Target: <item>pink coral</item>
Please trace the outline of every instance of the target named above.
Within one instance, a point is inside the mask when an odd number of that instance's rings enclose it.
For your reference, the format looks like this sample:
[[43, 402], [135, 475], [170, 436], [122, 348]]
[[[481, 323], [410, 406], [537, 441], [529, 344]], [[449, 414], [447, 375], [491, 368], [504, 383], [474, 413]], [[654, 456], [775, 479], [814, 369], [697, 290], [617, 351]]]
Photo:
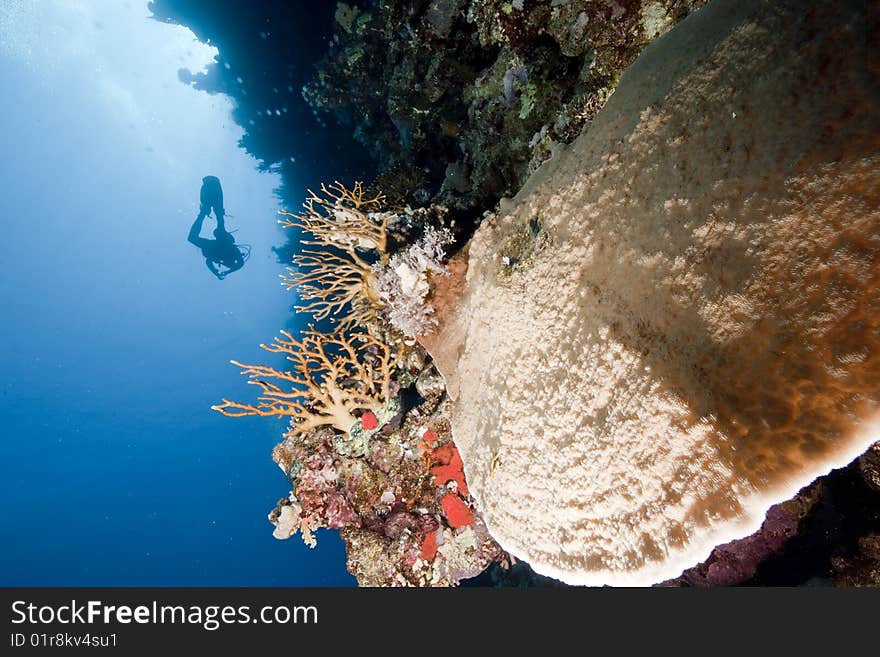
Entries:
[[327, 527], [334, 528], [338, 528], [358, 523], [358, 515], [344, 496], [338, 493], [332, 493], [327, 496], [324, 512]]

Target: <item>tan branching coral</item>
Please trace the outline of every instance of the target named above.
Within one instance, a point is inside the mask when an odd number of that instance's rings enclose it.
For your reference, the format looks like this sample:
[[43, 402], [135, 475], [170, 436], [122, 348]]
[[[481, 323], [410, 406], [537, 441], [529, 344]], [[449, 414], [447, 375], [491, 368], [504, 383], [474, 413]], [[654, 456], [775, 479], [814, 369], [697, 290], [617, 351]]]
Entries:
[[285, 227], [297, 226], [315, 235], [315, 240], [302, 242], [311, 245], [331, 246], [350, 251], [357, 247], [385, 252], [386, 248], [386, 216], [378, 212], [381, 208], [384, 198], [383, 194], [367, 195], [361, 181], [356, 181], [350, 191], [341, 182], [336, 181], [330, 185], [321, 185], [322, 198], [309, 188], [309, 196], [303, 204], [305, 212], [298, 214], [282, 211], [282, 215], [290, 218], [279, 222]]
[[331, 318], [343, 332], [358, 326], [367, 327], [374, 321], [383, 303], [375, 290], [375, 276], [371, 269], [372, 264], [359, 251], [376, 253], [379, 262], [387, 262], [387, 223], [391, 213], [379, 212], [384, 196], [365, 193], [362, 182], [356, 182], [350, 190], [337, 181], [328, 186], [321, 184], [321, 196], [309, 189], [309, 196], [303, 204], [304, 211], [298, 214], [282, 211], [279, 223], [285, 227], [297, 227], [312, 235], [315, 239], [303, 240], [303, 245], [322, 247], [327, 250], [307, 250], [293, 258], [294, 267], [281, 277], [287, 289], [296, 289], [305, 303], [295, 307], [297, 311], [311, 313], [317, 321]]
[[289, 275], [282, 275], [283, 285], [288, 289], [296, 289], [300, 297], [308, 303], [295, 306], [297, 312], [311, 313], [317, 322], [331, 317], [337, 324], [339, 330], [345, 331], [357, 326], [367, 326], [375, 317], [380, 301], [374, 290], [374, 275], [368, 265], [364, 269], [362, 259], [352, 260], [327, 252], [305, 251], [293, 259], [299, 270], [291, 269]]
[[353, 412], [361, 410], [381, 411], [391, 397], [392, 376], [398, 360], [398, 352], [365, 332], [323, 334], [309, 327], [298, 340], [285, 330], [270, 344], [261, 344], [262, 349], [275, 353], [282, 353], [294, 365], [290, 370], [282, 371], [263, 365], [248, 365], [232, 360], [251, 379], [249, 383], [260, 386], [261, 394], [256, 405], [239, 403], [225, 399], [211, 408], [231, 418], [251, 415], [291, 417], [290, 435], [296, 435], [320, 426], [331, 426], [346, 433], [358, 419]]

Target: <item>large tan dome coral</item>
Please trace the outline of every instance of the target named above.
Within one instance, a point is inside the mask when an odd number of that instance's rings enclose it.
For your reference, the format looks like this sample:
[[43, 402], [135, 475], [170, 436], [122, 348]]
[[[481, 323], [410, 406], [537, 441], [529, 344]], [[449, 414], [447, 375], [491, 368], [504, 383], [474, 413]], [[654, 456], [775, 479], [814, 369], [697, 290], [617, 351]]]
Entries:
[[588, 132], [536, 173], [516, 198], [480, 228], [471, 243], [464, 297], [444, 334], [464, 336], [458, 353], [440, 365], [457, 400], [452, 423], [470, 486], [497, 541], [541, 572], [573, 584], [643, 585], [661, 581], [706, 558], [714, 546], [755, 531], [769, 506], [787, 498], [814, 478], [851, 461], [880, 436], [876, 420], [880, 390], [880, 88], [870, 36], [878, 33], [875, 15], [865, 2], [716, 0], [646, 49]]

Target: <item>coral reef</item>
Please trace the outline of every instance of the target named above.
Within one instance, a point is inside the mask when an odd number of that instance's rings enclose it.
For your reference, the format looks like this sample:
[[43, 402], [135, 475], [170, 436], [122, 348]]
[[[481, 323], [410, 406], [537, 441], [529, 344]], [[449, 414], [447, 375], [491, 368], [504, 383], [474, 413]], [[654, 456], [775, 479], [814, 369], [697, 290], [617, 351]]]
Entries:
[[837, 557], [833, 560], [834, 582], [836, 586], [880, 587], [880, 534], [870, 534], [859, 539], [858, 552], [854, 555], [847, 557]]
[[611, 94], [620, 75], [645, 45], [703, 4], [706, 0], [568, 0], [509, 2], [502, 0], [386, 0], [359, 4], [337, 3], [335, 35], [312, 80], [303, 87], [303, 95], [321, 121], [332, 114], [340, 125], [351, 125], [353, 137], [370, 151], [379, 168], [405, 175], [404, 195], [411, 204], [441, 203], [457, 210], [480, 210], [519, 188], [527, 175], [552, 154], [559, 144], [568, 143], [580, 133]]
[[315, 530], [322, 528], [338, 529], [346, 545], [348, 568], [362, 586], [448, 586], [477, 575], [503, 554], [490, 536], [469, 495], [457, 451], [449, 440], [448, 403], [441, 393], [390, 419], [379, 419], [369, 440], [364, 442], [362, 449], [350, 450], [348, 443], [356, 439], [322, 427], [286, 439], [273, 450], [273, 458], [292, 483], [291, 496], [281, 499], [268, 518], [276, 525], [274, 536], [284, 540], [299, 531], [306, 545], [315, 546]]
[[873, 444], [869, 450], [859, 459], [859, 468], [866, 485], [880, 495], [880, 441]]
[[[334, 5], [335, 38], [303, 93], [322, 126], [330, 114], [364, 146], [383, 170], [372, 186], [321, 185], [321, 195], [309, 191], [302, 213], [284, 213], [283, 225], [305, 231], [307, 251], [284, 250], [294, 266], [282, 280], [302, 301], [297, 310], [334, 323], [334, 333], [286, 334], [266, 349], [294, 358], [294, 371], [238, 364], [263, 393], [255, 406], [224, 401], [215, 408], [226, 414], [291, 417], [291, 429], [273, 454], [293, 488], [270, 515], [278, 539], [297, 533], [312, 546], [319, 528], [338, 529], [347, 547], [349, 569], [362, 585], [453, 585], [493, 564], [487, 578], [496, 584], [551, 583], [497, 546], [478, 508], [485, 504], [493, 530], [509, 522], [534, 523], [530, 549], [501, 530], [502, 543], [546, 572], [576, 582], [648, 583], [662, 575], [631, 576], [638, 560], [664, 565], [663, 578], [709, 554], [707, 560], [666, 583], [699, 587], [762, 582], [785, 554], [800, 549], [830, 502], [815, 484], [788, 502], [767, 506], [795, 492], [784, 474], [829, 458], [822, 431], [842, 431], [809, 404], [830, 380], [845, 386], [870, 366], [871, 348], [817, 356], [829, 376], [807, 385], [812, 365], [795, 360], [788, 325], [747, 294], [762, 275], [799, 276], [797, 268], [736, 220], [739, 214], [787, 212], [793, 225], [803, 220], [796, 194], [771, 198], [749, 186], [749, 168], [769, 167], [765, 149], [782, 140], [762, 130], [750, 137], [714, 126], [757, 121], [771, 113], [761, 99], [769, 83], [739, 85], [744, 92], [710, 90], [693, 100], [689, 121], [678, 121], [662, 94], [640, 99], [666, 83], [669, 93], [713, 81], [711, 50], [687, 40], [682, 59], [692, 58], [697, 73], [679, 70], [656, 85], [620, 82], [621, 74], [646, 45], [706, 2], [702, 1], [576, 0], [392, 0]], [[485, 323], [505, 342], [506, 324], [523, 324], [547, 343], [483, 344], [499, 362], [491, 374], [503, 383], [474, 393], [460, 379], [485, 375], [459, 365], [471, 338], [467, 306], [457, 302], [486, 271], [478, 268], [464, 291], [468, 250], [447, 263], [446, 254], [488, 217], [492, 285], [519, 301], [515, 309]], [[819, 277], [801, 276], [806, 295], [829, 294], [827, 331], [840, 308], [850, 308], [854, 332], [873, 315], [874, 300], [851, 303], [846, 291], [864, 283], [874, 248], [828, 232], [820, 238], [836, 245]], [[795, 412], [777, 403], [744, 398], [720, 385], [718, 372], [754, 383], [731, 353], [711, 348], [746, 341], [753, 353], [781, 352], [770, 368], [804, 399]], [[617, 136], [643, 152], [685, 150], [692, 139], [705, 144], [706, 157], [673, 157], [627, 179], [626, 148], [609, 147], [587, 167], [578, 137], [608, 130], [607, 102], [622, 116]], [[836, 585], [877, 585], [877, 523], [859, 528], [825, 557]], [[581, 491], [561, 515], [578, 518], [616, 508], [609, 530], [580, 543], [581, 520], [545, 527], [528, 505], [548, 490], [521, 483], [536, 474], [547, 481], [565, 480], [551, 495], [565, 506], [568, 492]], [[863, 190], [873, 174], [869, 163], [860, 182], [835, 169], [824, 180], [811, 176], [815, 165], [830, 166], [817, 148], [777, 183], [803, 195], [834, 181], [863, 208], [877, 205]], [[539, 309], [568, 273], [581, 279], [581, 297], [564, 302], [599, 312], [600, 321], [581, 328], [563, 312], [553, 319]], [[876, 74], [855, 72], [810, 50], [829, 96], [846, 95], [861, 74], [866, 98], [876, 97]], [[625, 373], [585, 400], [543, 374], [536, 383], [519, 370], [566, 371], [579, 389], [585, 378], [601, 379], [610, 359]], [[599, 224], [600, 205], [616, 220], [640, 212], [660, 225], [666, 244], [636, 229], [622, 242]], [[474, 398], [485, 449], [464, 445], [464, 462], [449, 433], [450, 412], [457, 423]], [[614, 194], [592, 206], [590, 165], [630, 191], [650, 179], [667, 197]], [[640, 432], [660, 444], [658, 426], [669, 420], [666, 431], [706, 458], [690, 471], [685, 451], [630, 451]], [[757, 474], [715, 505], [694, 500], [692, 488], [707, 480], [730, 481], [748, 467]], [[581, 478], [566, 474], [570, 462], [594, 458], [609, 466], [628, 457], [638, 475], [616, 484], [608, 467]], [[748, 72], [776, 59], [760, 49], [770, 22], [732, 29], [758, 61], [741, 64]], [[877, 444], [848, 470], [871, 490], [880, 490]], [[852, 134], [842, 113], [814, 130], [822, 146]], [[694, 380], [671, 364], [689, 339], [698, 344]], [[678, 523], [666, 537], [650, 537], [658, 511]], [[804, 240], [791, 240], [808, 270], [815, 254]], [[725, 12], [746, 25], [756, 3]], [[695, 313], [709, 335], [695, 338], [686, 325]], [[687, 313], [695, 284], [710, 301]], [[721, 167], [730, 169], [707, 193], [701, 186]], [[675, 554], [702, 540], [702, 548], [674, 565]], [[305, 351], [322, 351], [307, 369], [295, 359]], [[554, 411], [575, 405], [589, 409], [581, 419]], [[247, 142], [268, 122], [257, 110]], [[514, 492], [502, 508], [491, 496], [505, 487]], [[505, 199], [550, 159], [513, 202]], [[430, 351], [446, 377], [441, 377], [413, 339]], [[514, 474], [520, 450], [534, 466]], [[387, 379], [376, 373], [384, 356], [393, 360]], [[335, 376], [326, 366], [341, 354], [346, 364]], [[864, 102], [853, 102], [854, 121], [865, 121]], [[730, 524], [731, 530], [707, 537], [713, 522]], [[757, 346], [743, 338], [752, 329], [767, 339]], [[538, 278], [550, 285], [536, 296], [528, 287]], [[791, 443], [785, 449], [769, 442], [775, 431]], [[459, 405], [451, 410], [444, 396], [444, 381]], [[575, 345], [554, 361], [553, 345]], [[510, 439], [511, 432], [530, 437], [525, 448]], [[791, 424], [805, 418], [811, 429], [792, 432]], [[813, 6], [793, 23], [816, 20]], [[806, 86], [815, 83], [804, 71], [792, 73]], [[867, 220], [854, 220], [850, 233], [862, 233]], [[703, 211], [724, 221], [700, 223]], [[502, 198], [498, 214], [481, 213]], [[586, 343], [590, 352], [580, 360], [574, 352]], [[566, 227], [558, 215], [579, 217]], [[545, 427], [527, 421], [545, 414]], [[646, 112], [633, 120], [630, 104]], [[464, 469], [475, 479], [473, 498]], [[832, 393], [828, 405], [846, 404]], [[714, 321], [727, 312], [731, 325]], [[656, 498], [665, 483], [673, 492]], [[541, 554], [549, 542], [558, 552]]]
[[[432, 224], [446, 216], [442, 208], [381, 212], [383, 195], [367, 193], [360, 181], [349, 188], [338, 182], [321, 186], [321, 196], [310, 191], [301, 214], [282, 212], [284, 227], [298, 227], [313, 238], [302, 243], [313, 248], [292, 257], [297, 269], [282, 277], [288, 289], [295, 288], [306, 303], [296, 309], [319, 321], [332, 319], [335, 328], [326, 334], [311, 327], [295, 337], [287, 330], [263, 349], [283, 355], [292, 366], [287, 370], [232, 361], [262, 392], [255, 405], [225, 400], [211, 408], [232, 418], [250, 415], [290, 417], [290, 429], [272, 454], [292, 485], [291, 495], [280, 500], [269, 516], [275, 538], [285, 539], [299, 532], [307, 546], [316, 546], [315, 532], [322, 528], [339, 530], [346, 544], [349, 568], [361, 585], [449, 586], [476, 575], [502, 555], [470, 498], [458, 451], [449, 441], [448, 405], [442, 381], [423, 350], [399, 337], [399, 331], [424, 330], [432, 324], [428, 274], [443, 275], [444, 247], [453, 240], [451, 231]], [[411, 238], [415, 231], [422, 236], [391, 255], [391, 243]], [[356, 20], [350, 12], [341, 15]]]
[[[286, 288], [295, 290], [306, 303], [295, 307], [296, 311], [311, 314], [317, 322], [330, 318], [337, 330], [343, 333], [359, 326], [371, 331], [378, 330], [379, 316], [394, 329], [410, 337], [419, 332], [428, 332], [436, 322], [431, 316], [433, 309], [427, 301], [430, 290], [428, 274], [442, 275], [446, 271], [443, 262], [446, 248], [454, 241], [453, 232], [443, 224], [447, 210], [439, 205], [414, 211], [407, 207], [399, 212], [384, 210], [384, 194], [367, 194], [361, 182], [355, 182], [351, 190], [337, 182], [329, 186], [321, 185], [322, 196], [311, 191], [303, 206], [305, 211], [297, 214], [282, 210], [280, 223], [284, 228], [297, 227], [314, 238], [300, 241], [302, 245], [320, 248], [301, 251], [292, 257], [294, 267], [281, 277]], [[420, 232], [422, 237], [392, 254], [390, 240], [405, 244]]]
[[[496, 541], [541, 573], [582, 584], [648, 584], [662, 581], [707, 558], [714, 548], [757, 531], [771, 508], [829, 470], [849, 464], [877, 438], [880, 296], [877, 284], [880, 225], [880, 140], [877, 136], [880, 78], [869, 63], [863, 3], [775, 3], [715, 1], [649, 46], [627, 71], [588, 131], [533, 175], [517, 196], [481, 225], [471, 242], [463, 300], [436, 333], [461, 338], [447, 362], [433, 354], [457, 401], [451, 419], [470, 488]], [[781, 538], [790, 535], [794, 524], [774, 515], [767, 529]]]

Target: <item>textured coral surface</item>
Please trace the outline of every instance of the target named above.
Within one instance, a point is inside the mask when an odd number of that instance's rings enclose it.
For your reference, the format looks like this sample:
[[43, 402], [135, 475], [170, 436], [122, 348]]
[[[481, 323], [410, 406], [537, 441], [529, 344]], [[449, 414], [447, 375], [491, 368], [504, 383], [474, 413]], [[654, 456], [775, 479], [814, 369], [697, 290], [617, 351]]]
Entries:
[[471, 490], [495, 539], [538, 571], [577, 584], [650, 584], [673, 576], [707, 557], [714, 546], [748, 535], [760, 526], [768, 509], [830, 469], [850, 462], [877, 437], [872, 423], [880, 397], [880, 272], [880, 85], [877, 70], [869, 68], [864, 3], [715, 1], [647, 48], [588, 131], [536, 173], [514, 200], [480, 228], [471, 244], [466, 289], [454, 331], [466, 336], [459, 363], [437, 363], [458, 385], [453, 427]]

